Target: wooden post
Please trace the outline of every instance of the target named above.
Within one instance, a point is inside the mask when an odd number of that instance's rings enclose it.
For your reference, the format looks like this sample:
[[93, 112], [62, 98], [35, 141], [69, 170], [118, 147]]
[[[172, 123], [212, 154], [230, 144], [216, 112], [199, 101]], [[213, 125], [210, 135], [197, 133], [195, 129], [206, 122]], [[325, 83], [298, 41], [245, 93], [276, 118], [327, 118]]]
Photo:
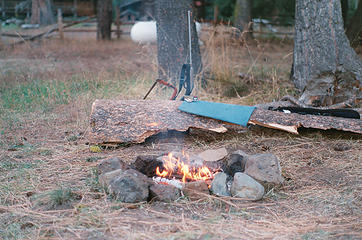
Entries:
[[219, 8], [217, 4], [215, 4], [214, 7], [214, 26], [216, 26], [218, 21]]
[[3, 42], [2, 39], [2, 21], [0, 21], [0, 49], [2, 49]]
[[2, 10], [2, 17], [4, 20], [6, 16], [5, 7], [5, 0], [2, 0], [2, 8], [1, 6]]
[[57, 15], [58, 19], [58, 30], [60, 38], [62, 41], [64, 38], [63, 26], [62, 17], [62, 11], [59, 7], [57, 11], [58, 17]]
[[116, 13], [116, 22], [115, 20], [116, 26], [116, 31], [117, 39], [120, 39], [121, 34], [120, 27], [121, 22], [120, 21], [120, 10], [118, 6], [117, 5], [115, 9]]
[[73, 3], [73, 9], [74, 13], [73, 11], [73, 17], [76, 18], [77, 18], [77, 0], [74, 0]]

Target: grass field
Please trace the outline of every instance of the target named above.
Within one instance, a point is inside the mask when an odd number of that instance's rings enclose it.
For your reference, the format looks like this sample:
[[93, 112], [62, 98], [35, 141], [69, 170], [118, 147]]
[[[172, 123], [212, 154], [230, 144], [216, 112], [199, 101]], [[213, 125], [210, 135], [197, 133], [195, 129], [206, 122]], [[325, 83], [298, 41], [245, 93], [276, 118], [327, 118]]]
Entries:
[[[85, 136], [88, 126], [91, 104], [96, 98], [119, 99], [141, 99], [152, 84], [157, 75], [157, 58], [155, 46], [138, 46], [126, 38], [119, 41], [100, 43], [92, 39], [67, 39], [63, 41], [52, 39], [21, 45], [13, 49], [6, 49], [0, 52], [0, 239], [362, 239], [361, 180], [362, 168], [361, 163], [362, 147], [360, 135], [334, 131], [302, 130], [299, 136], [263, 128], [253, 128], [246, 132], [231, 131], [224, 134], [193, 132], [189, 134], [172, 134], [167, 138], [154, 137], [141, 144], [125, 146], [96, 153], [90, 152]], [[137, 155], [166, 152], [183, 148], [192, 153], [222, 146], [230, 150], [241, 149], [248, 153], [272, 153], [279, 157], [286, 181], [283, 185], [269, 190], [263, 200], [255, 202], [246, 202], [230, 198], [221, 198], [206, 196], [195, 201], [184, 198], [172, 203], [151, 203], [127, 204], [111, 200], [99, 186], [96, 171], [97, 161], [112, 156], [119, 156], [126, 162], [132, 162]], [[202, 89], [197, 93], [200, 99], [248, 105], [276, 100], [287, 94], [292, 95], [298, 94], [288, 79], [292, 58], [292, 46], [289, 40], [279, 41], [271, 39], [261, 41], [255, 46], [243, 46], [231, 43], [223, 35], [205, 37], [202, 49], [204, 70], [208, 83], [207, 89]], [[156, 89], [149, 99], [166, 99], [172, 94], [164, 89]], [[238, 78], [239, 73], [246, 74], [246, 78]]]

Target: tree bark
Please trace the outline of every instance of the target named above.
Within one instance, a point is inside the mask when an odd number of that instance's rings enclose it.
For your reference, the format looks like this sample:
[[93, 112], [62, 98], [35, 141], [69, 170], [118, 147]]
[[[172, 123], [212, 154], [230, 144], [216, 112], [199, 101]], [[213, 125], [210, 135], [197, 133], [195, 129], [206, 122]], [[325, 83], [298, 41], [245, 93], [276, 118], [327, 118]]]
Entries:
[[32, 0], [32, 10], [31, 23], [34, 24], [47, 25], [54, 24], [55, 20], [52, 9], [52, 1], [50, 0]]
[[112, 14], [112, 0], [101, 0], [103, 1], [98, 1], [97, 12], [97, 39], [100, 40], [110, 40], [111, 38], [111, 34]]
[[343, 24], [340, 0], [296, 0], [296, 7], [295, 35], [294, 46], [294, 52], [292, 72], [292, 79], [297, 88], [302, 90], [302, 95], [299, 100], [307, 105], [316, 106], [326, 106], [342, 102], [352, 98], [361, 98], [362, 74], [362, 64], [360, 59], [351, 47], [344, 31]]
[[[156, 0], [156, 10], [158, 50], [158, 66], [159, 78], [175, 84], [179, 81], [182, 65], [189, 62], [189, 52], [188, 29], [188, 19], [187, 11], [192, 9], [192, 0]], [[198, 42], [198, 38], [194, 21], [193, 22], [194, 16], [192, 16], [191, 29], [192, 40], [191, 41], [192, 44], [193, 78], [196, 82], [201, 79], [200, 75], [202, 68], [201, 56]]]
[[252, 30], [252, 19], [251, 12], [252, 4], [252, 0], [237, 0], [235, 4], [234, 15], [234, 26], [238, 29], [240, 30], [242, 38], [247, 41], [249, 41], [253, 39]]
[[347, 0], [341, 0], [342, 14], [344, 26], [345, 29], [347, 27], [347, 23], [348, 15], [349, 6], [348, 2], [350, 1]]
[[359, 1], [358, 7], [356, 11], [350, 21], [349, 25], [348, 25], [346, 33], [353, 47], [357, 47], [358, 45], [362, 45], [362, 1]]

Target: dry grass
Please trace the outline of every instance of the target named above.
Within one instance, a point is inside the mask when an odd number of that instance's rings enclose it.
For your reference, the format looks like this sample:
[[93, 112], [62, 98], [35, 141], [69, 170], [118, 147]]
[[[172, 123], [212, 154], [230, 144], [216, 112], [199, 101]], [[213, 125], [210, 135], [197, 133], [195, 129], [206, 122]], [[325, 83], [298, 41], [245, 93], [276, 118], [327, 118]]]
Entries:
[[[97, 153], [90, 153], [83, 136], [88, 127], [88, 117], [92, 101], [97, 98], [140, 99], [152, 83], [156, 72], [156, 46], [137, 46], [128, 40], [100, 43], [90, 40], [69, 40], [63, 42], [52, 40], [1, 52], [0, 113], [1, 117], [0, 142], [0, 238], [5, 239], [356, 239], [361, 238], [361, 152], [362, 148], [360, 136], [340, 132], [304, 131], [298, 136], [266, 129], [254, 128], [245, 133], [231, 132], [222, 135], [194, 131], [189, 134], [171, 134], [152, 138], [143, 144], [126, 146]], [[249, 153], [271, 152], [279, 157], [286, 180], [282, 186], [270, 189], [262, 201], [254, 202], [241, 202], [236, 199], [202, 196], [196, 201], [182, 199], [173, 203], [152, 203], [126, 204], [112, 201], [99, 187], [94, 169], [100, 159], [112, 156], [120, 156], [127, 162], [133, 161], [137, 155], [164, 152], [182, 148], [195, 152], [223, 146], [230, 150], [241, 149]], [[207, 38], [202, 49], [205, 69], [209, 77], [210, 88], [199, 92], [200, 98], [242, 104], [251, 104], [272, 101], [287, 93], [295, 93], [288, 79], [291, 60], [291, 45], [287, 43], [271, 43], [265, 41], [256, 46], [240, 46], [226, 41], [225, 36], [215, 35]], [[170, 94], [167, 90], [157, 89], [149, 99], [166, 98]], [[235, 97], [226, 96], [225, 87], [236, 89]], [[251, 77], [240, 79], [237, 75], [240, 71]], [[241, 91], [237, 91], [239, 85], [246, 87]], [[16, 104], [10, 105], [17, 98]]]

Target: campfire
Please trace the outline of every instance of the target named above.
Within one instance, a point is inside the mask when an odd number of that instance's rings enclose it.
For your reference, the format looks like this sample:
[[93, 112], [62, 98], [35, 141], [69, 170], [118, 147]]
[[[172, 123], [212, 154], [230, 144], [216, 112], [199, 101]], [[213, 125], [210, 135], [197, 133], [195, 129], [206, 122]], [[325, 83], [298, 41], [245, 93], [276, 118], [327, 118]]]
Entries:
[[165, 156], [162, 157], [163, 165], [160, 171], [160, 167], [156, 167], [156, 175], [163, 178], [174, 179], [180, 178], [183, 183], [193, 181], [204, 180], [204, 181], [208, 180], [212, 180], [214, 175], [215, 171], [210, 170], [207, 166], [196, 166], [191, 163], [189, 155], [182, 151], [182, 156], [176, 156], [171, 152]]
[[102, 161], [98, 166], [100, 182], [110, 194], [119, 200], [126, 202], [131, 202], [150, 201], [152, 198], [160, 201], [174, 201], [186, 195], [190, 199], [211, 194], [218, 196], [229, 196], [246, 199], [254, 200], [258, 200], [262, 198], [264, 194], [264, 184], [280, 184], [283, 180], [281, 173], [281, 169], [277, 157], [271, 154], [261, 154], [249, 155], [239, 150], [228, 155], [226, 149], [217, 149], [215, 150], [207, 150], [197, 155], [188, 155], [185, 151], [177, 152], [173, 151], [162, 155], [146, 155], [138, 156], [134, 162], [130, 165], [126, 165], [119, 158], [113, 158]]

